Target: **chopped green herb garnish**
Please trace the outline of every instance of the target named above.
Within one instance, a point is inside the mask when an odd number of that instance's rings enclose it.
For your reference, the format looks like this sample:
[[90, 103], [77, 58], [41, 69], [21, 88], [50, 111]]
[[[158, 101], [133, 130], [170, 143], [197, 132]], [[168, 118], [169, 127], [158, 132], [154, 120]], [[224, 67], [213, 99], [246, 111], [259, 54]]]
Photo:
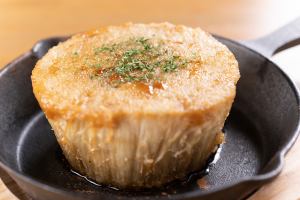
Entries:
[[99, 68], [101, 68], [101, 64], [99, 63], [98, 63], [94, 65], [94, 67]]
[[98, 69], [101, 68], [101, 73], [96, 73], [94, 74], [100, 78], [107, 79], [112, 85], [117, 86], [126, 82], [138, 82], [136, 81], [149, 82], [155, 80], [159, 80], [163, 74], [175, 72], [179, 68], [185, 67], [188, 63], [187, 60], [175, 54], [172, 50], [164, 48], [164, 47], [158, 44], [154, 45], [148, 38], [140, 37], [142, 38], [131, 38], [125, 41], [117, 43], [107, 44], [100, 47], [94, 48], [95, 59], [90, 62], [86, 61], [89, 66], [93, 66]]
[[94, 49], [94, 53], [97, 54], [98, 54], [102, 52], [106, 52], [104, 51], [109, 52], [111, 52], [115, 49], [112, 47], [102, 46], [104, 47], [96, 48]]

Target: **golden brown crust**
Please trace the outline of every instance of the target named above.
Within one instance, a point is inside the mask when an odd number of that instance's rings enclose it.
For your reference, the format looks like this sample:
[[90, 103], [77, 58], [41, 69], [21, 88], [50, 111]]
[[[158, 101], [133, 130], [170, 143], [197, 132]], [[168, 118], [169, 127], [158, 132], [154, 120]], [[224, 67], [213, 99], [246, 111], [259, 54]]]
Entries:
[[[213, 105], [227, 98], [232, 99], [235, 95], [235, 85], [239, 77], [238, 65], [233, 55], [227, 48], [205, 32], [198, 28], [194, 29], [183, 26], [176, 26], [168, 23], [154, 24], [133, 24], [129, 23], [122, 26], [110, 26], [79, 34], [51, 49], [36, 65], [32, 73], [33, 91], [40, 105], [45, 112], [48, 118], [89, 119], [94, 119], [98, 122], [102, 119], [114, 121], [119, 116], [127, 113], [134, 113], [138, 115], [149, 115], [157, 113], [174, 114], [193, 113], [206, 110]], [[166, 88], [162, 89], [154, 88], [152, 94], [143, 91], [133, 83], [129, 83], [116, 88], [101, 85], [98, 80], [93, 80], [89, 77], [91, 69], [84, 64], [85, 57], [93, 57], [93, 48], [109, 41], [117, 41], [121, 38], [133, 36], [159, 38], [165, 40], [170, 47], [175, 49], [181, 56], [186, 57], [193, 56], [197, 58], [185, 68], [176, 73], [168, 74], [165, 82]], [[74, 58], [74, 51], [79, 52], [78, 56]]]

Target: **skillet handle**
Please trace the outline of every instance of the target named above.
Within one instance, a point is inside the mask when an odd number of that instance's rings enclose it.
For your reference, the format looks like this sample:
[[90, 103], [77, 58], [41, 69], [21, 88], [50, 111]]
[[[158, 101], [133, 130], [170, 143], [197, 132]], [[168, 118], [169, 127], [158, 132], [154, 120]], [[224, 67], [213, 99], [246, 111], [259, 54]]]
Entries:
[[292, 47], [296, 45], [300, 44], [300, 17], [293, 21], [269, 34], [260, 38], [253, 40], [241, 41], [241, 43], [250, 48], [262, 54], [267, 57], [270, 57], [277, 53], [281, 51]]

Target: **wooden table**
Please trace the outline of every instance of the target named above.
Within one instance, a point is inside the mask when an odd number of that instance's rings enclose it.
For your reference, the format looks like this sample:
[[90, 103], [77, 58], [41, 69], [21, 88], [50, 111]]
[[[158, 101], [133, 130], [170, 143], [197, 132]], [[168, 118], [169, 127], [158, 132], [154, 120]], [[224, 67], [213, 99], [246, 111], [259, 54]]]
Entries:
[[[296, 0], [216, 0], [186, 0], [178, 1], [172, 0], [158, 1], [130, 0], [126, 1], [118, 0], [110, 1], [88, 0], [83, 1], [71, 0], [51, 0], [47, 1], [33, 0], [0, 0], [0, 66], [3, 66], [14, 58], [30, 48], [39, 39], [51, 36], [60, 35], [65, 35], [109, 24], [120, 24], [128, 21], [139, 22], [155, 22], [168, 21], [179, 24], [183, 24], [195, 27], [200, 26], [208, 31], [234, 39], [245, 39], [254, 38], [265, 34], [286, 23], [296, 17], [300, 14], [300, 1]], [[259, 200], [272, 199], [276, 200], [287, 199], [291, 200], [300, 198], [300, 139], [287, 155], [285, 168], [279, 177], [271, 183], [262, 188], [249, 199], [253, 200]], [[300, 62], [299, 55], [300, 47], [274, 57], [275, 61], [281, 64], [295, 79], [300, 80], [299, 66]], [[0, 180], [0, 200], [14, 200], [18, 197], [24, 200], [28, 199], [13, 181], [8, 177], [4, 177], [3, 182], [6, 182], [7, 188]], [[15, 195], [10, 192], [7, 187], [14, 191]]]

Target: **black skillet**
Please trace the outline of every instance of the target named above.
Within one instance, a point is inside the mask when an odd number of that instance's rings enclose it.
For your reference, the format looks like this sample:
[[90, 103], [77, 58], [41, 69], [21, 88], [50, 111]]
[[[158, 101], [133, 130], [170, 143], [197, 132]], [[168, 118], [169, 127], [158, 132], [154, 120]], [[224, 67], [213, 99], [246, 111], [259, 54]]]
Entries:
[[267, 58], [273, 54], [294, 45], [300, 41], [300, 18], [271, 34], [258, 40], [239, 43], [220, 37], [216, 38], [228, 46], [235, 55], [240, 65], [241, 77], [237, 89], [237, 95], [232, 110], [224, 128], [226, 136], [226, 142], [222, 147], [220, 158], [215, 164], [210, 165], [209, 172], [204, 178], [207, 182], [206, 189], [200, 189], [196, 182], [198, 175], [194, 175], [187, 181], [182, 182], [178, 181], [161, 188], [148, 190], [132, 191], [117, 190], [104, 186], [98, 186], [89, 182], [84, 178], [72, 173], [62, 154], [49, 125], [38, 105], [33, 95], [30, 77], [32, 69], [37, 61], [46, 53], [49, 48], [66, 39], [61, 37], [46, 39], [39, 42], [29, 51], [6, 66], [0, 73], [0, 167], [14, 179], [23, 190], [35, 199], [44, 200], [57, 200], [84, 199], [88, 200], [101, 199], [106, 200], [121, 199], [135, 199], [139, 200], [156, 199], [239, 199], [247, 197], [261, 186], [271, 180], [279, 174], [283, 167], [285, 155], [297, 138], [299, 127], [299, 95], [295, 85], [281, 69]]

